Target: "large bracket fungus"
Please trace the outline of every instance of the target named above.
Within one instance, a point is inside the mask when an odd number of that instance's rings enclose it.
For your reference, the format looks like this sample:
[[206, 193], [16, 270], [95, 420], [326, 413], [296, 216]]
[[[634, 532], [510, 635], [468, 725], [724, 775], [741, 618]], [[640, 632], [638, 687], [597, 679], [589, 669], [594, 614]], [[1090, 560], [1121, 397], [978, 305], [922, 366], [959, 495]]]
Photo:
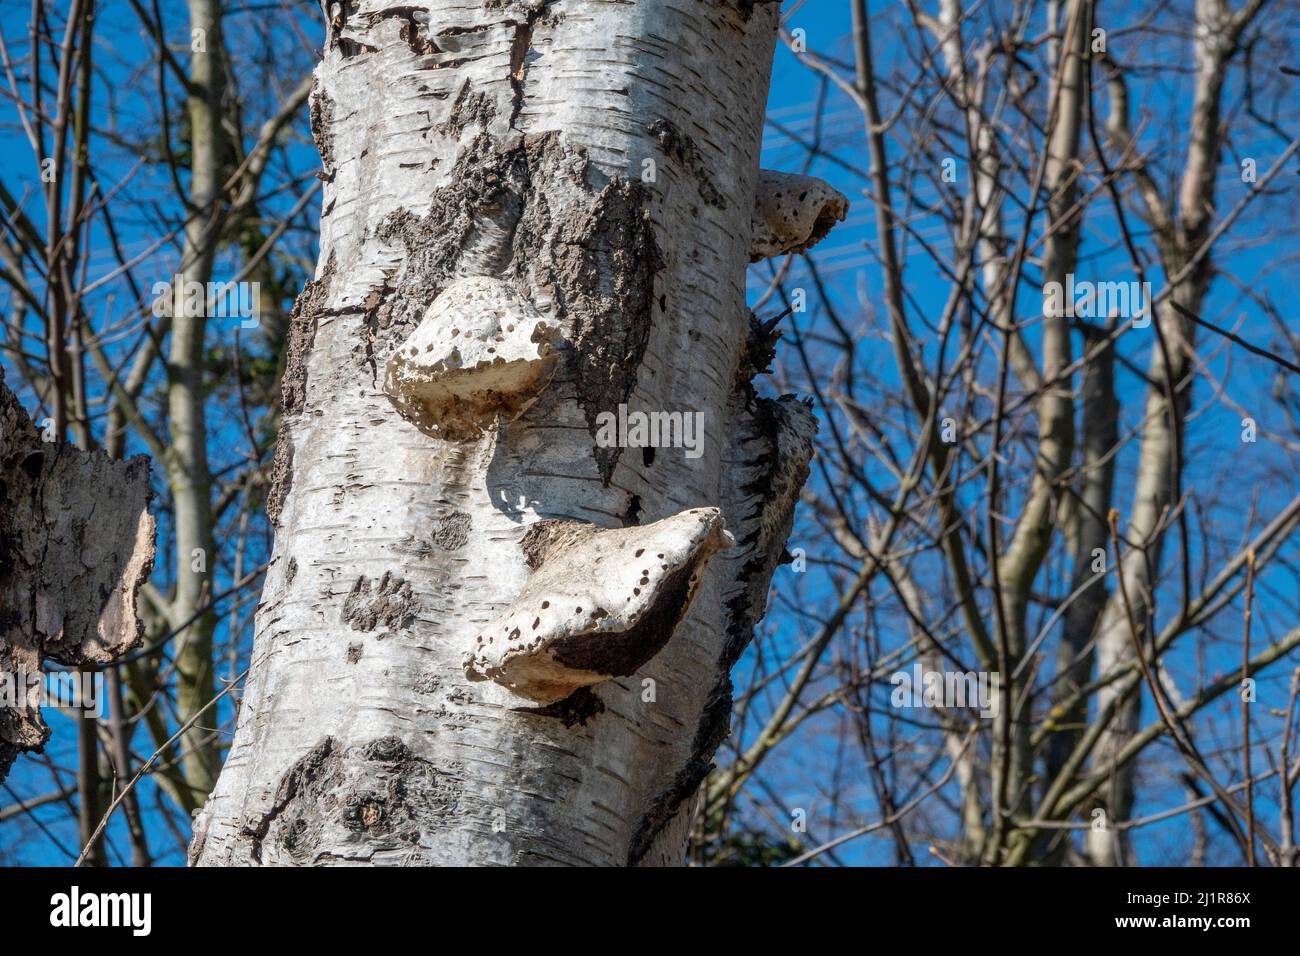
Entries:
[[513, 604], [477, 637], [475, 650], [465, 657], [465, 673], [471, 681], [493, 680], [521, 696], [546, 705], [564, 699], [580, 688], [615, 677], [633, 674], [664, 647], [691, 605], [705, 567], [714, 554], [735, 544], [717, 508], [699, 508], [642, 526], [604, 530], [578, 522], [547, 520], [532, 525], [521, 544], [534, 572]]
[[849, 205], [847, 198], [824, 181], [809, 176], [764, 170], [759, 171], [752, 219], [751, 262], [806, 250], [824, 238], [835, 225], [846, 218]]
[[[137, 613], [137, 595], [153, 568], [156, 523], [148, 510], [151, 494], [148, 459], [142, 456], [116, 461], [100, 450], [87, 451], [62, 443], [44, 441], [14, 393], [6, 385], [0, 369], [0, 782], [19, 753], [41, 749], [51, 735], [40, 710], [44, 663], [50, 659], [68, 667], [105, 665], [135, 647], [143, 633]], [[80, 701], [89, 707], [99, 699]]]
[[552, 377], [558, 356], [559, 327], [545, 321], [529, 301], [509, 284], [497, 278], [478, 276], [455, 280], [434, 299], [416, 329], [395, 352], [386, 366], [384, 391], [405, 418], [437, 437], [458, 442], [477, 438], [500, 417], [513, 420], [533, 402]]

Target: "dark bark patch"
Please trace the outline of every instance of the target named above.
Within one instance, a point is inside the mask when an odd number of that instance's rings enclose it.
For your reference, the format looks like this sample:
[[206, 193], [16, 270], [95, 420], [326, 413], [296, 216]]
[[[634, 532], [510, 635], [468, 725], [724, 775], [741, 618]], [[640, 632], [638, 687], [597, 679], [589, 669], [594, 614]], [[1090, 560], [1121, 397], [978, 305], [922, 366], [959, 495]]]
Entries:
[[752, 400], [756, 400], [756, 394], [751, 381], [762, 374], [768, 373], [776, 352], [776, 346], [782, 334], [777, 328], [783, 314], [763, 322], [752, 312], [748, 312], [748, 331], [744, 350], [742, 352], [735, 383], [737, 389]]
[[474, 125], [486, 128], [495, 116], [495, 105], [493, 99], [484, 92], [473, 90], [467, 78], [462, 84], [453, 102], [448, 119], [434, 126], [433, 130], [443, 136], [458, 138], [467, 126]]
[[362, 844], [368, 852], [408, 848], [419, 842], [422, 830], [434, 831], [443, 817], [455, 812], [460, 790], [456, 780], [437, 773], [398, 737], [389, 735], [343, 750], [332, 736], [324, 738], [285, 773], [269, 811], [243, 829], [250, 839], [253, 859], [260, 863], [270, 847], [282, 852], [265, 862], [311, 864], [328, 857], [341, 844]]
[[337, 40], [337, 45], [343, 58], [348, 59], [355, 57], [364, 53], [377, 53], [379, 48], [361, 41], [357, 41], [346, 37], [339, 37]]
[[512, 98], [510, 126], [514, 126], [522, 106], [524, 94], [524, 82], [527, 70], [526, 64], [528, 55], [531, 51], [535, 12], [530, 12], [525, 20], [514, 23], [515, 31], [511, 46], [509, 70], [509, 78], [512, 90]]
[[281, 384], [282, 408], [287, 415], [301, 412], [305, 397], [307, 379], [307, 360], [314, 342], [319, 314], [323, 311], [330, 287], [330, 281], [335, 269], [335, 259], [332, 252], [321, 278], [308, 280], [295, 302], [290, 317], [285, 368]]
[[[365, 24], [363, 31], [373, 30], [376, 25], [384, 20], [397, 19], [402, 21], [399, 30], [399, 37], [414, 55], [423, 56], [441, 52], [438, 46], [428, 34], [429, 15], [425, 7], [410, 5], [396, 5], [364, 14]], [[344, 0], [337, 8], [337, 13], [332, 20], [330, 34], [332, 45], [336, 45], [345, 59], [364, 53], [377, 53], [379, 48], [374, 45], [342, 34], [350, 19], [358, 13], [358, 3], [354, 0]]]
[[[601, 411], [614, 413], [633, 391], [651, 329], [655, 277], [664, 264], [649, 212], [650, 197], [643, 183], [614, 177], [596, 194], [590, 206], [557, 216], [548, 206], [544, 189], [534, 188], [515, 235], [515, 262], [545, 263], [545, 271], [534, 278], [558, 303], [570, 327], [571, 363], [578, 398], [594, 440]], [[540, 136], [529, 141], [529, 168], [533, 181], [543, 186], [549, 177], [565, 174], [556, 168], [558, 141]], [[603, 481], [608, 484], [622, 449], [592, 446]]]
[[648, 132], [654, 135], [663, 154], [673, 159], [696, 181], [698, 193], [705, 203], [721, 210], [728, 208], [726, 199], [715, 183], [704, 158], [695, 141], [667, 120], [658, 120], [648, 126]]
[[471, 518], [467, 513], [455, 512], [441, 518], [435, 528], [433, 534], [433, 540], [438, 547], [445, 551], [452, 551], [460, 549], [467, 543], [471, 524]]
[[280, 517], [292, 480], [293, 449], [287, 426], [282, 422], [277, 438], [274, 456], [271, 466], [270, 481], [265, 504], [267, 517], [273, 526], [278, 526]]
[[305, 404], [308, 360], [315, 337], [319, 316], [324, 312], [336, 266], [335, 255], [331, 252], [320, 278], [307, 281], [295, 302], [290, 317], [285, 363], [281, 381], [281, 417], [266, 502], [267, 516], [273, 525], [278, 525], [280, 514], [291, 484], [293, 453], [288, 419], [300, 414]]
[[[263, 844], [274, 822], [294, 803], [314, 804], [317, 793], [329, 788], [338, 772], [339, 758], [333, 737], [326, 736], [291, 766], [282, 778], [270, 809], [259, 817], [245, 824], [242, 833], [249, 838], [252, 858], [258, 863], [262, 862]], [[298, 815], [289, 821], [281, 842], [292, 854], [295, 846], [311, 829], [308, 817]], [[320, 822], [316, 821], [314, 829], [319, 831]]]
[[520, 547], [524, 554], [527, 565], [533, 571], [541, 567], [549, 555], [558, 549], [566, 547], [598, 530], [595, 526], [581, 522], [558, 519], [544, 519], [534, 523], [529, 526], [520, 542]]
[[[568, 368], [594, 440], [599, 412], [612, 411], [631, 394], [649, 337], [655, 278], [664, 265], [649, 213], [650, 195], [642, 183], [615, 176], [598, 189], [589, 183], [590, 166], [583, 150], [565, 146], [556, 132], [524, 137], [527, 193], [513, 236], [511, 266], [525, 286], [535, 287], [554, 303], [570, 339]], [[594, 447], [593, 452], [604, 481], [608, 484], [621, 449]]]
[[384, 364], [404, 336], [399, 330], [415, 326], [467, 254], [474, 256], [473, 274], [498, 274], [510, 260], [510, 239], [522, 205], [526, 176], [522, 147], [502, 151], [492, 136], [480, 132], [459, 155], [450, 173], [450, 184], [433, 191], [428, 212], [420, 217], [406, 209], [395, 210], [382, 220], [377, 229], [377, 239], [404, 249], [403, 265], [392, 281], [392, 294], [373, 312], [373, 348], [379, 363]]
[[369, 760], [387, 763], [403, 763], [414, 758], [408, 746], [397, 735], [391, 735], [378, 738], [366, 745], [363, 750], [364, 756]]
[[364, 652], [362, 643], [360, 641], [349, 643], [346, 655], [346, 659], [349, 664], [357, 664], [362, 657]]
[[[593, 439], [597, 430], [597, 416], [603, 411], [614, 413], [633, 391], [649, 338], [654, 297], [654, 278], [664, 263], [650, 222], [644, 185], [636, 181], [614, 180], [600, 193], [568, 262], [561, 265], [573, 287], [570, 295], [578, 393]], [[594, 447], [593, 452], [605, 484], [609, 483], [621, 449]]]
[[430, 808], [429, 803], [440, 796], [439, 778], [400, 738], [390, 735], [373, 740], [360, 748], [359, 756], [370, 765], [358, 766], [355, 761], [349, 764], [347, 784], [339, 796], [340, 821], [345, 829], [366, 833], [368, 837], [389, 836], [393, 845], [419, 842], [421, 819]]
[[343, 0], [331, 6], [333, 13], [328, 34], [332, 48], [337, 48], [344, 59], [349, 59], [364, 53], [378, 53], [378, 47], [350, 37], [343, 36], [343, 32], [347, 26], [349, 18], [357, 12], [359, 4], [356, 0]]
[[372, 25], [384, 19], [398, 18], [404, 21], [399, 30], [399, 35], [411, 52], [417, 55], [427, 55], [441, 51], [428, 34], [428, 10], [413, 6], [393, 6], [380, 11], [372, 15]]
[[441, 677], [435, 673], [429, 672], [419, 677], [414, 684], [414, 688], [418, 693], [427, 694], [436, 693], [441, 687]]
[[335, 119], [335, 103], [326, 91], [318, 87], [310, 98], [309, 107], [309, 118], [313, 138], [321, 157], [323, 171], [327, 180], [332, 180], [336, 172], [334, 150], [334, 139], [333, 126]]
[[410, 627], [415, 617], [413, 592], [410, 583], [386, 571], [376, 584], [363, 574], [357, 579], [343, 604], [341, 613], [342, 621], [356, 631], [373, 631], [383, 627], [393, 629], [404, 629]]
[[[450, 38], [470, 34], [483, 32], [488, 26], [481, 24], [460, 25], [458, 24], [446, 27], [438, 31], [437, 38]], [[486, 9], [493, 9], [491, 0], [487, 0]]]

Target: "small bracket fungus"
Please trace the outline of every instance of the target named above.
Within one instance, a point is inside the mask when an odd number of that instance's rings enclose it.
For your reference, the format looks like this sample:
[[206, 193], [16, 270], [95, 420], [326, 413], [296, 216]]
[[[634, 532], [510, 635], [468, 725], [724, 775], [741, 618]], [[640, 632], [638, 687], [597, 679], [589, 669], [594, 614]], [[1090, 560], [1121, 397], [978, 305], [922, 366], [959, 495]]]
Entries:
[[824, 238], [835, 224], [846, 219], [849, 204], [845, 196], [819, 178], [760, 169], [752, 218], [751, 262], [808, 249]]
[[531, 527], [522, 544], [534, 572], [514, 603], [476, 638], [476, 649], [465, 658], [465, 672], [470, 681], [492, 680], [529, 699], [546, 705], [564, 699], [580, 688], [615, 677], [633, 674], [665, 646], [692, 603], [704, 568], [714, 554], [735, 544], [717, 508], [700, 508], [643, 526], [606, 530], [577, 522], [543, 521]]
[[403, 416], [436, 437], [463, 442], [480, 436], [500, 416], [510, 421], [523, 412], [549, 382], [557, 363], [558, 327], [547, 323], [522, 295], [501, 279], [479, 276], [455, 280], [436, 297], [415, 330], [396, 351], [386, 365], [384, 391]]

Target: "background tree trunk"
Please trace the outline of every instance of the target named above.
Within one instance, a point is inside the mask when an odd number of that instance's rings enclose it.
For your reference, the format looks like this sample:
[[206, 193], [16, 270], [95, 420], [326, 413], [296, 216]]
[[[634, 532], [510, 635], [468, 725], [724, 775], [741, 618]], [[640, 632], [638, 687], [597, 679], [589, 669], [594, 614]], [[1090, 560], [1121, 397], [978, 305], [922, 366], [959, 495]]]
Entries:
[[[1212, 225], [1215, 206], [1215, 172], [1221, 146], [1220, 113], [1228, 63], [1237, 51], [1237, 42], [1254, 9], [1250, 4], [1234, 15], [1218, 0], [1198, 0], [1196, 7], [1196, 77], [1189, 147], [1175, 209], [1148, 196], [1147, 213], [1157, 232], [1158, 249], [1170, 286], [1170, 303], [1156, 308], [1158, 346], [1152, 348], [1145, 411], [1140, 429], [1141, 447], [1134, 497], [1123, 539], [1129, 550], [1121, 559], [1121, 584], [1109, 596], [1096, 626], [1098, 671], [1103, 677], [1131, 666], [1136, 659], [1135, 644], [1148, 641], [1155, 606], [1152, 595], [1168, 532], [1177, 519], [1171, 510], [1181, 502], [1184, 421], [1190, 404], [1195, 363], [1195, 327], [1185, 316], [1200, 313], [1212, 274], [1209, 255], [1199, 253]], [[1115, 717], [1099, 738], [1095, 763], [1112, 762], [1139, 729], [1139, 698], [1130, 693], [1137, 680], [1101, 688], [1096, 698], [1099, 712], [1114, 706]], [[1088, 831], [1088, 854], [1095, 865], [1110, 866], [1126, 864], [1130, 853], [1127, 835], [1108, 827]], [[1134, 807], [1134, 766], [1118, 766], [1104, 793], [1111, 820], [1128, 819]], [[1188, 546], [1185, 527], [1181, 536], [1184, 549]]]
[[[187, 724], [214, 696], [213, 639], [216, 617], [211, 607], [215, 555], [211, 501], [212, 478], [208, 459], [204, 375], [207, 317], [206, 308], [197, 315], [173, 314], [168, 361], [170, 372], [168, 399], [170, 444], [165, 463], [175, 511], [175, 594], [167, 609], [172, 621], [183, 629], [177, 640], [177, 717]], [[229, 173], [222, 160], [227, 151], [221, 108], [224, 46], [221, 30], [221, 4], [215, 0], [189, 0], [192, 45], [190, 81], [193, 85], [187, 104], [190, 123], [191, 172], [190, 189], [191, 218], [187, 222], [180, 272], [186, 282], [210, 283], [225, 213], [222, 181]], [[180, 739], [183, 778], [189, 790], [187, 804], [200, 805], [215, 783], [218, 759], [211, 728], [196, 722]]]
[[[759, 3], [440, 2], [398, 6], [368, 1], [328, 4], [328, 36], [310, 107], [325, 178], [318, 271], [294, 307], [270, 515], [279, 528], [257, 621], [252, 667], [230, 756], [196, 825], [190, 860], [203, 864], [309, 863], [576, 864], [679, 863], [684, 851], [691, 798], [730, 725], [729, 673], [760, 616], [811, 452], [812, 415], [801, 402], [758, 398], [749, 379], [766, 364], [770, 343], [744, 307], [753, 209], [758, 208], [765, 255], [816, 239], [844, 212], [843, 199], [802, 181], [768, 175], [756, 208], [757, 158], [776, 24], [774, 5]], [[573, 693], [519, 695], [518, 665], [464, 664], [507, 621], [528, 616], [539, 588], [611, 619], [584, 624], [580, 609], [539, 610], [534, 625], [559, 641], [532, 663]], [[628, 410], [703, 412], [704, 453], [597, 446], [599, 414]], [[488, 393], [449, 399], [435, 379], [476, 350], [485, 355], [522, 348]], [[455, 340], [456, 359], [391, 376], [390, 360], [407, 340], [433, 350]], [[713, 513], [706, 508], [719, 508], [737, 545], [708, 560], [724, 542]], [[637, 597], [612, 590], [630, 572]], [[504, 315], [499, 329], [484, 324], [492, 309]]]

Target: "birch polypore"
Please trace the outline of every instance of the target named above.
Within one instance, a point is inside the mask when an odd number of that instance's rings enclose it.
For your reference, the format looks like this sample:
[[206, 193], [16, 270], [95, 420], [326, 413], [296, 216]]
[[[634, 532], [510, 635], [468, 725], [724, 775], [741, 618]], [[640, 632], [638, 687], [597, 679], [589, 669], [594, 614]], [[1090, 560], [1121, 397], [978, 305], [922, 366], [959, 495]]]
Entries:
[[[400, 5], [363, 0], [333, 5], [310, 113], [325, 172], [319, 269], [294, 308], [273, 488], [267, 506], [278, 526], [236, 733], [217, 788], [196, 821], [191, 857], [199, 863], [625, 864], [682, 862], [689, 803], [730, 723], [730, 670], [762, 612], [811, 451], [812, 416], [800, 402], [758, 397], [744, 289], [758, 153], [777, 16], [772, 4], [459, 0]], [[596, 439], [603, 416], [621, 408], [701, 413], [704, 451], [608, 447]]]
[[458, 441], [475, 438], [500, 417], [512, 421], [532, 402], [554, 373], [558, 327], [545, 321], [523, 296], [503, 281], [491, 277], [475, 276], [456, 280], [440, 293], [410, 337], [397, 348], [387, 364], [384, 390], [404, 417], [440, 437]]
[[811, 176], [778, 172], [764, 169], [759, 172], [752, 219], [751, 261], [807, 250], [824, 238], [835, 225], [847, 217], [848, 201], [844, 196], [824, 181]]
[[615, 677], [632, 675], [666, 644], [694, 598], [704, 570], [714, 553], [733, 544], [717, 508], [695, 509], [638, 528], [599, 530], [588, 524], [543, 521], [532, 525], [523, 545], [534, 572], [510, 608], [476, 637], [476, 650], [466, 657], [465, 671], [470, 680], [492, 679], [522, 696], [543, 703], [556, 703], [580, 688]]
[[148, 459], [143, 456], [117, 462], [101, 451], [83, 451], [63, 443], [43, 441], [13, 392], [6, 386], [0, 369], [0, 677], [13, 683], [17, 706], [8, 706], [8, 692], [0, 700], [0, 781], [19, 752], [41, 749], [50, 733], [27, 679], [40, 679], [43, 662], [50, 659], [67, 666], [107, 664], [137, 644], [141, 629], [136, 613], [136, 595], [153, 567], [155, 523], [147, 508], [151, 496]]

